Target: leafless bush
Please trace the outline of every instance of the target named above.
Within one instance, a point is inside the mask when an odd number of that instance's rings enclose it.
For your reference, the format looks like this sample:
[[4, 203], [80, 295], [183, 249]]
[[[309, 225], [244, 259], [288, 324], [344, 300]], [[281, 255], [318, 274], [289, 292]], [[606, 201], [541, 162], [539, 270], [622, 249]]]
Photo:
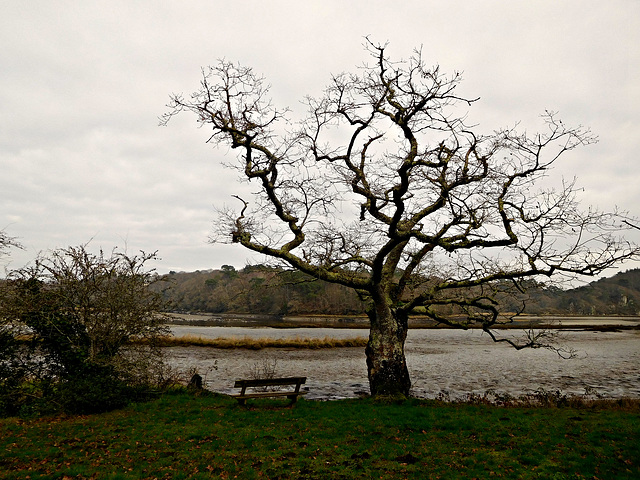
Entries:
[[[253, 379], [272, 379], [277, 377], [277, 358], [272, 356], [266, 356], [259, 360], [254, 362], [248, 373], [248, 378]], [[277, 391], [282, 388], [279, 386], [266, 386], [256, 389], [260, 391]]]

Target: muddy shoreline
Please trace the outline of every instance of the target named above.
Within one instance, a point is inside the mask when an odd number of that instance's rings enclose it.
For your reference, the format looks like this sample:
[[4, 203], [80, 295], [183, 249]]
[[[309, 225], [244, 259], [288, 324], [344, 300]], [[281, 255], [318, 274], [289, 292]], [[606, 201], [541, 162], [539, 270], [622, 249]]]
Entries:
[[[429, 329], [409, 329], [406, 345], [406, 357], [413, 385], [412, 394], [424, 398], [435, 398], [444, 393], [454, 399], [470, 393], [483, 394], [488, 391], [517, 396], [531, 393], [541, 389], [579, 395], [591, 390], [607, 398], [640, 398], [640, 330], [607, 331], [571, 330], [561, 331], [560, 344], [576, 350], [577, 356], [571, 360], [562, 359], [554, 352], [542, 349], [515, 350], [503, 344], [495, 344], [479, 330]], [[182, 371], [197, 370], [204, 378], [207, 389], [223, 393], [233, 393], [233, 382], [237, 379], [250, 377], [252, 370], [275, 360], [277, 376], [307, 376], [308, 399], [325, 400], [356, 397], [369, 392], [364, 350], [360, 347], [336, 348], [313, 350], [282, 348], [267, 348], [260, 350], [207, 348], [203, 347], [168, 347], [166, 351], [170, 364]], [[252, 327], [214, 327], [181, 325], [172, 327], [176, 335], [223, 336], [248, 336], [254, 338], [317, 337], [339, 338], [368, 336], [368, 329], [321, 328], [315, 327], [294, 328]], [[514, 335], [521, 332], [510, 330], [504, 334]]]
[[[299, 328], [367, 328], [369, 324], [368, 318], [364, 316], [324, 316], [320, 315], [298, 316], [282, 316], [247, 314], [174, 313], [170, 323], [174, 325], [209, 326], [242, 327]], [[625, 317], [621, 316], [550, 316], [517, 316], [509, 323], [497, 325], [492, 328], [499, 329], [515, 329], [532, 328], [565, 329], [608, 331], [640, 329], [640, 317], [636, 316]], [[418, 329], [454, 329], [446, 325], [440, 324], [427, 317], [421, 316], [414, 316], [409, 319], [409, 328]]]

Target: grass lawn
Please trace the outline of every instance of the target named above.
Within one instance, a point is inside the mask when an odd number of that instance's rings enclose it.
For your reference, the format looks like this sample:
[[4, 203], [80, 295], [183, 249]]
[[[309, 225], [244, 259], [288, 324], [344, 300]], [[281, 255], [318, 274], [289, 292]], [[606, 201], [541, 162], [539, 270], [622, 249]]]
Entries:
[[134, 404], [125, 409], [101, 415], [45, 418], [31, 420], [9, 419], [0, 420], [0, 479], [83, 478], [117, 479], [146, 478], [197, 479], [203, 478], [402, 479], [473, 478], [552, 479], [640, 479], [640, 411], [637, 405], [624, 409], [602, 408], [509, 408], [481, 405], [447, 404], [430, 401], [381, 402], [370, 399], [324, 402], [302, 400], [290, 408], [278, 400], [251, 400], [248, 408], [238, 406], [235, 400], [222, 396], [173, 393], [147, 403]]

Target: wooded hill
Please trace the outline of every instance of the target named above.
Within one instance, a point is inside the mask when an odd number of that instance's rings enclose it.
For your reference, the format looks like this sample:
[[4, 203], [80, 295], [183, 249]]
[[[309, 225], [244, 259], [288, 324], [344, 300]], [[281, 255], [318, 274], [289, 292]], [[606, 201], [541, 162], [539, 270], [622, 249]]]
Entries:
[[[271, 314], [276, 315], [351, 315], [364, 313], [362, 303], [355, 292], [345, 287], [316, 280], [300, 272], [288, 271], [261, 265], [247, 266], [240, 271], [231, 266], [225, 265], [219, 270], [187, 272], [171, 272], [167, 277], [169, 283], [165, 285], [165, 296], [174, 303], [174, 311], [189, 312]], [[640, 315], [640, 269], [634, 269], [576, 288], [564, 290], [557, 287], [532, 284], [525, 294], [504, 303], [508, 311], [518, 310], [523, 302], [526, 306], [523, 313], [535, 314], [588, 315]]]
[[573, 315], [640, 315], [640, 269], [632, 269], [607, 278], [603, 278], [583, 286], [567, 290], [561, 290], [557, 288], [543, 288], [531, 293], [532, 299], [525, 312], [535, 314], [555, 313]]

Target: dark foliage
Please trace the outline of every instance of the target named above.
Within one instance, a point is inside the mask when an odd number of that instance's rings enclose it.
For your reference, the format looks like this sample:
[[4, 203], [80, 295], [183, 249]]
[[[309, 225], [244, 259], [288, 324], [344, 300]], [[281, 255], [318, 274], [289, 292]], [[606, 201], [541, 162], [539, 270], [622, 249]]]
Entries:
[[238, 271], [227, 269], [190, 272], [172, 272], [169, 276], [172, 286], [164, 291], [165, 298], [179, 311], [197, 311], [213, 313], [245, 313], [278, 315], [317, 314], [339, 315], [362, 314], [364, 310], [362, 303], [354, 291], [346, 287], [318, 280], [300, 272], [268, 267], [263, 265], [250, 265]]
[[[363, 313], [363, 306], [356, 294], [346, 287], [313, 279], [299, 272], [284, 271], [260, 265], [253, 265], [234, 272], [233, 276], [228, 276], [225, 271], [217, 270], [171, 273], [172, 286], [163, 292], [178, 311], [198, 311], [212, 313], [238, 313], [308, 315], [319, 314], [346, 315]], [[571, 289], [562, 289], [556, 286], [530, 282], [521, 297], [511, 296], [502, 302], [507, 312], [518, 312], [524, 307], [524, 313], [542, 315], [640, 315], [640, 269], [633, 269]], [[442, 314], [457, 313], [443, 309]]]

